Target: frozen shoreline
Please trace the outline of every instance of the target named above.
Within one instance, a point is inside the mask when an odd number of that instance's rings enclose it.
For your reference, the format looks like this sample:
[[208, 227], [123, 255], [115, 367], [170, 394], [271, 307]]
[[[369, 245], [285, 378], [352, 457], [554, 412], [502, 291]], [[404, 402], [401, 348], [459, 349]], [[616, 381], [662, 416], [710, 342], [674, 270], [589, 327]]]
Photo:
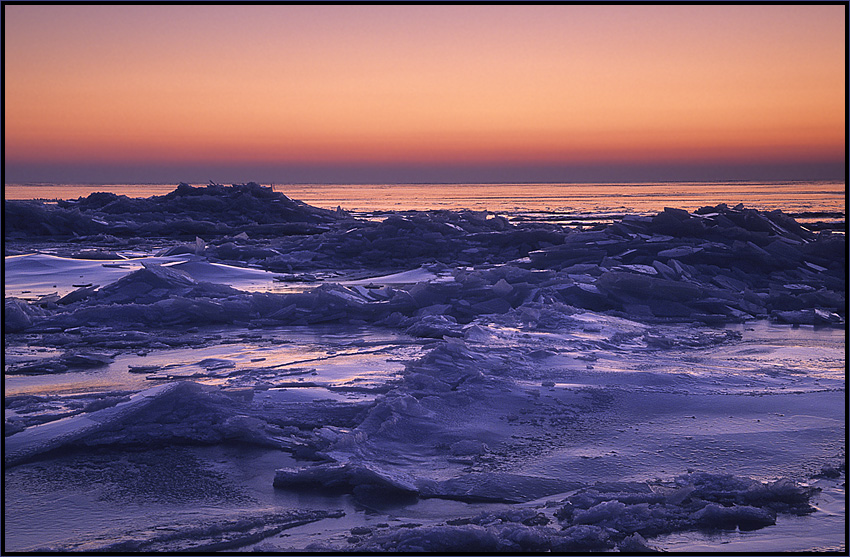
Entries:
[[[5, 321], [7, 549], [175, 550], [181, 548], [293, 550], [572, 551], [716, 548], [714, 536], [740, 535], [735, 547], [783, 550], [788, 528], [820, 532], [827, 547], [841, 547], [844, 531], [832, 531], [845, 509], [830, 481], [845, 481], [845, 237], [810, 231], [783, 214], [719, 206], [690, 213], [671, 209], [654, 216], [628, 216], [609, 225], [581, 230], [472, 212], [408, 213], [373, 222], [310, 207], [250, 184], [239, 188], [181, 188], [162, 199], [136, 200], [101, 194], [64, 206], [11, 205], [5, 215], [7, 236]], [[68, 478], [55, 486], [68, 496], [59, 508], [120, 508], [120, 530], [99, 521], [57, 523], [45, 494], [28, 487], [36, 477]], [[170, 477], [144, 454], [185, 454], [194, 468], [185, 479]], [[128, 467], [167, 475], [140, 491], [116, 472]], [[246, 529], [229, 527], [221, 509], [239, 509]], [[36, 543], [34, 527], [57, 529], [50, 542]], [[51, 254], [27, 252], [27, 246], [48, 247]], [[263, 454], [251, 465], [238, 454]], [[816, 508], [829, 495], [829, 512]]]

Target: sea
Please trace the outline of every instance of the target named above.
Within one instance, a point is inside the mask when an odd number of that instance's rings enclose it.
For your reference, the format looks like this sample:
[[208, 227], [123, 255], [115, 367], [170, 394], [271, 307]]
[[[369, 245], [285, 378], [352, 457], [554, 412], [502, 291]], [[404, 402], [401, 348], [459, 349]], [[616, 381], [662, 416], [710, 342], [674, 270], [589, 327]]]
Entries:
[[[266, 184], [294, 199], [319, 207], [333, 209], [340, 208], [365, 217], [391, 211], [457, 210], [464, 209], [513, 215], [520, 219], [579, 224], [585, 221], [602, 222], [628, 214], [652, 214], [669, 207], [691, 210], [724, 203], [731, 207], [741, 204], [745, 207], [763, 210], [782, 210], [804, 224], [816, 222], [831, 223], [830, 228], [843, 228], [846, 213], [847, 191], [845, 182], [803, 181], [782, 182], [726, 181], [722, 182], [571, 183], [338, 184]], [[81, 184], [28, 183], [24, 184], [5, 184], [4, 199], [68, 200], [87, 196], [94, 192], [109, 192], [130, 197], [147, 197], [166, 194], [176, 188], [178, 184]]]

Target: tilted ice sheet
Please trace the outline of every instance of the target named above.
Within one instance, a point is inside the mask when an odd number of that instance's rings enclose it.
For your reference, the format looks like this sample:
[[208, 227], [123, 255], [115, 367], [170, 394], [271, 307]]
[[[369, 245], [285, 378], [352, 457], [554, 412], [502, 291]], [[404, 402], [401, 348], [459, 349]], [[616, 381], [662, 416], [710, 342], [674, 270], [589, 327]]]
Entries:
[[196, 280], [226, 284], [242, 290], [277, 291], [289, 291], [293, 288], [275, 280], [278, 274], [263, 270], [209, 262], [191, 255], [151, 256], [116, 260], [80, 259], [36, 253], [27, 255], [7, 256], [4, 261], [5, 281], [5, 295], [26, 298], [32, 298], [56, 292], [62, 297], [83, 285], [105, 286], [136, 270], [143, 268], [143, 263], [155, 263], [173, 267], [187, 273]]
[[4, 275], [5, 297], [14, 296], [28, 298], [54, 293], [64, 296], [79, 287], [74, 285], [94, 285], [105, 286], [136, 270], [141, 269], [143, 262], [171, 264], [183, 261], [185, 258], [180, 256], [154, 257], [114, 260], [77, 259], [38, 253], [24, 255], [8, 256], [4, 258]]
[[[316, 281], [305, 282], [296, 278], [283, 280], [285, 275], [255, 268], [211, 262], [202, 257], [189, 254], [166, 256], [150, 256], [111, 260], [63, 257], [41, 253], [7, 256], [4, 260], [4, 278], [5, 296], [32, 299], [53, 293], [63, 296], [83, 286], [106, 286], [134, 271], [141, 269], [145, 263], [161, 264], [185, 272], [195, 280], [229, 285], [238, 290], [283, 293], [300, 292], [317, 286]], [[336, 282], [349, 286], [370, 286], [410, 284], [420, 282], [453, 280], [448, 272], [436, 273], [425, 268], [419, 268], [401, 272], [350, 280], [331, 279], [326, 282]]]

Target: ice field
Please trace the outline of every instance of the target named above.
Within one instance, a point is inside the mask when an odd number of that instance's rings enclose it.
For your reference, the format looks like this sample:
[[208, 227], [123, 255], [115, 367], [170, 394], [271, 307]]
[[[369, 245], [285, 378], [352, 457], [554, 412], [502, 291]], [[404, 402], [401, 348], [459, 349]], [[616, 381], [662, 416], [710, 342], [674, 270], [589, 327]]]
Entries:
[[141, 199], [102, 193], [55, 204], [7, 200], [5, 208], [4, 403], [4, 540], [6, 551], [532, 552], [663, 551], [736, 552], [845, 551], [846, 246], [844, 234], [811, 231], [783, 213], [720, 205], [690, 212], [672, 208], [589, 227], [568, 227], [536, 220], [516, 221], [485, 211], [404, 211], [373, 220], [310, 206], [255, 184], [198, 188], [182, 185], [168, 195]]

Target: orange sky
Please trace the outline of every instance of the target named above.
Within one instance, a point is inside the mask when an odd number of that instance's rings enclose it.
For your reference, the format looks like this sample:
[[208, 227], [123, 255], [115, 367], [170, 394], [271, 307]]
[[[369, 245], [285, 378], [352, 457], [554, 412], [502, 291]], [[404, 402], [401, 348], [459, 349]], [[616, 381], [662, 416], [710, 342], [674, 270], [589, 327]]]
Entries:
[[502, 164], [685, 163], [843, 160], [845, 151], [845, 9], [844, 5], [572, 6], [6, 6], [5, 10], [5, 156], [7, 165], [48, 163], [177, 165], [183, 162], [251, 164]]

